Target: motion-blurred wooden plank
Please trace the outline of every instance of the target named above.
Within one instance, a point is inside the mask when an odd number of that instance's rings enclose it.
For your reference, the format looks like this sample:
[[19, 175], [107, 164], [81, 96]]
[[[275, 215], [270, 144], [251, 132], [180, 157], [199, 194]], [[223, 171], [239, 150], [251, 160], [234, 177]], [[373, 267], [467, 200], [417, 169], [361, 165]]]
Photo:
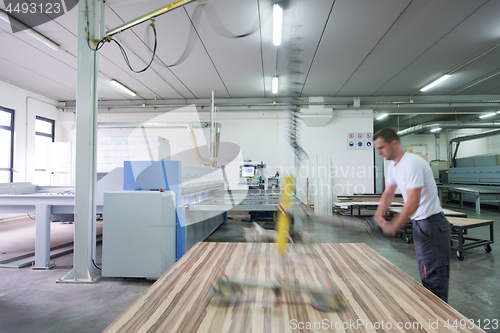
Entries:
[[[283, 291], [278, 304], [272, 291], [258, 288], [247, 288], [239, 301], [226, 302], [215, 299], [208, 293], [207, 286], [218, 274], [218, 267], [237, 280], [248, 279], [272, 283], [277, 262], [275, 244], [251, 243], [197, 243], [168, 271], [103, 332], [286, 332], [296, 332], [302, 328], [307, 331], [328, 332], [484, 332], [472, 324], [462, 315], [366, 245], [362, 244], [338, 244], [290, 245], [290, 255], [296, 262], [285, 265], [286, 277], [304, 286], [318, 287], [320, 274], [311, 264], [314, 259], [327, 273], [329, 278], [342, 294], [348, 306], [346, 311], [335, 313], [319, 312], [312, 307], [309, 294]], [[466, 327], [460, 328], [461, 319]], [[444, 327], [448, 322], [450, 329]]]

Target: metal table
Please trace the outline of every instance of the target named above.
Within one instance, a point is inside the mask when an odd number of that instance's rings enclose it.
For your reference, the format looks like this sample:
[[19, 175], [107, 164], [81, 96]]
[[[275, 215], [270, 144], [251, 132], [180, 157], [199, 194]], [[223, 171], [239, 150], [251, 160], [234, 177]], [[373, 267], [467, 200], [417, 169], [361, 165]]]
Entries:
[[[278, 203], [280, 191], [272, 190], [253, 190], [245, 191], [243, 190], [229, 191], [224, 190], [213, 194], [209, 197], [198, 202], [189, 204], [189, 210], [194, 211], [278, 211]], [[295, 198], [295, 202], [298, 203], [298, 199]]]
[[[454, 217], [447, 217], [448, 221], [452, 224], [452, 231], [456, 231], [458, 235], [452, 235], [452, 239], [457, 241], [459, 245], [450, 248], [456, 252], [457, 257], [460, 261], [464, 259], [463, 251], [469, 249], [477, 247], [484, 246], [486, 252], [491, 252], [492, 250], [491, 245], [494, 241], [493, 222], [492, 220], [470, 219], [466, 219]], [[464, 237], [464, 234], [466, 234], [468, 229], [482, 227], [484, 226], [489, 226], [489, 233], [490, 231], [489, 239], [480, 239], [468, 237]]]
[[[8, 195], [0, 195], [0, 213], [36, 213], [36, 219], [35, 254], [35, 264], [33, 268], [38, 269], [46, 269], [51, 268], [50, 261], [50, 225], [51, 221], [60, 219], [63, 215], [74, 214], [74, 193], [65, 193], [61, 194], [55, 193], [34, 193], [32, 194]], [[5, 263], [13, 260], [4, 260], [0, 267], [14, 267]], [[102, 205], [98, 205], [96, 212], [102, 215]]]
[[[481, 195], [496, 195], [500, 196], [500, 186], [488, 186], [466, 185], [448, 185], [443, 188], [447, 189], [448, 193], [459, 193], [460, 199], [460, 207], [463, 207], [463, 194], [471, 194], [475, 196], [475, 203], [476, 213], [479, 214], [480, 212]], [[500, 199], [491, 201], [494, 202], [500, 202]]]
[[[378, 207], [379, 203], [379, 201], [351, 201], [347, 202], [335, 202], [333, 205], [336, 207], [343, 208], [341, 209], [346, 209], [350, 208], [350, 214], [353, 215], [353, 207], [357, 207], [358, 212], [357, 216], [361, 218], [361, 208], [365, 207]], [[403, 206], [403, 203], [397, 202], [393, 202], [392, 201], [391, 206]]]

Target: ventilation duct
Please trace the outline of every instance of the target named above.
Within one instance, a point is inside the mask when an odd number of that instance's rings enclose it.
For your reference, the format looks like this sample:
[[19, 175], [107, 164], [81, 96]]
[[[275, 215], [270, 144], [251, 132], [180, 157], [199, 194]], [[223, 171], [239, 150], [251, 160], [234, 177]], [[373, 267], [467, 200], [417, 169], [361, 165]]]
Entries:
[[482, 122], [461, 122], [443, 121], [445, 122], [430, 123], [426, 123], [422, 124], [412, 127], [406, 129], [398, 132], [398, 134], [400, 137], [408, 135], [415, 134], [425, 131], [428, 131], [434, 128], [439, 127], [443, 129], [470, 129], [493, 128], [500, 128], [500, 123], [490, 122], [480, 123]]
[[300, 109], [300, 117], [304, 124], [308, 127], [323, 127], [332, 119], [334, 114], [332, 108], [325, 108], [324, 101], [324, 97], [310, 97], [309, 100], [310, 104], [308, 109]]
[[[459, 146], [461, 142], [473, 140], [500, 134], [500, 129], [496, 129], [494, 130], [488, 131], [470, 135], [458, 137], [455, 138], [450, 140], [448, 146], [448, 155], [450, 163], [450, 167], [456, 167], [455, 162], [455, 161]], [[454, 142], [457, 142], [454, 153], [452, 153], [453, 150], [453, 146], [452, 148]]]

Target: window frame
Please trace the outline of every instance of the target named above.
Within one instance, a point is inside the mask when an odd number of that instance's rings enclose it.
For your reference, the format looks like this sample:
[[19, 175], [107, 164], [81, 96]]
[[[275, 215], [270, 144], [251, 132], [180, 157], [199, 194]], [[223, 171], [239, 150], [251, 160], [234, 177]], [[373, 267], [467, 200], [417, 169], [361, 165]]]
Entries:
[[[55, 142], [55, 120], [54, 120], [40, 116], [36, 116], [36, 121], [39, 120], [51, 123], [52, 127], [52, 129], [51, 134], [40, 132], [38, 132], [35, 130], [35, 136], [41, 136], [51, 138], [52, 142]], [[35, 169], [35, 171], [46, 171], [46, 169]], [[36, 128], [36, 122], [35, 124], [35, 128]]]
[[11, 136], [10, 155], [10, 166], [7, 168], [0, 168], [0, 171], [9, 171], [10, 180], [11, 184], [13, 182], [14, 164], [14, 112], [16, 112], [12, 109], [5, 108], [0, 106], [0, 113], [1, 111], [5, 112], [10, 113], [11, 117], [11, 125], [9, 126], [0, 125], [0, 129], [2, 129], [7, 130], [11, 132]]

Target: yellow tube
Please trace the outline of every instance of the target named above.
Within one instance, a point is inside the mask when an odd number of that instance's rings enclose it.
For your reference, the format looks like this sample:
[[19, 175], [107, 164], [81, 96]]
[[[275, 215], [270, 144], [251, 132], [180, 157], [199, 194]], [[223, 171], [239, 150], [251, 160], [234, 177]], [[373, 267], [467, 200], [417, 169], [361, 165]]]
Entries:
[[287, 213], [285, 214], [280, 210], [278, 214], [277, 225], [278, 241], [277, 245], [279, 254], [284, 255], [286, 254], [286, 250], [289, 233], [290, 223], [290, 217], [288, 214], [292, 212], [292, 202], [294, 186], [294, 180], [292, 176], [288, 175], [285, 178], [285, 184], [282, 190], [280, 198], [280, 205]]

